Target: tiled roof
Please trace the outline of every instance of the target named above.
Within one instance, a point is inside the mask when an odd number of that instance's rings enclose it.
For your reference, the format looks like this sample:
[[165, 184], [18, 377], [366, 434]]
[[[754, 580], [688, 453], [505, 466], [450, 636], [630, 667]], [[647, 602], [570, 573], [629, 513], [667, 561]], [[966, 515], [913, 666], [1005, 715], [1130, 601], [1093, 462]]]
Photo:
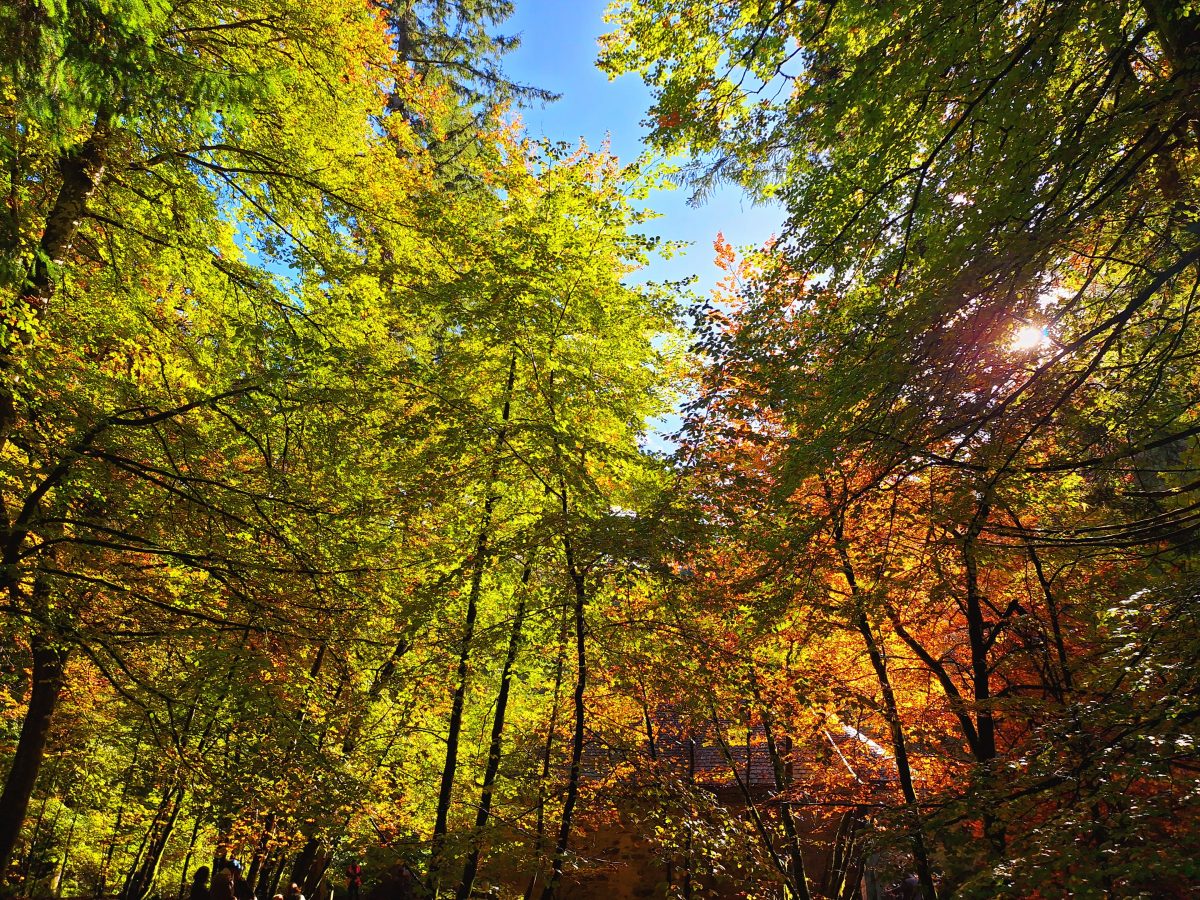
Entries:
[[[743, 785], [759, 791], [775, 789], [775, 777], [768, 750], [765, 732], [760, 724], [749, 728], [726, 722], [721, 724], [728, 756], [711, 721], [700, 728], [688, 727], [670, 707], [663, 707], [653, 712], [652, 721], [655, 734], [655, 749], [659, 765], [667, 767], [681, 779], [703, 786], [722, 787], [735, 785], [734, 770]], [[891, 781], [895, 776], [891, 755], [876, 741], [852, 726], [842, 725], [822, 729], [838, 761], [858, 782], [873, 784]], [[602, 777], [622, 761], [650, 755], [644, 733], [636, 746], [621, 747], [602, 742], [596, 734], [585, 747], [584, 770], [589, 777]], [[790, 740], [785, 736], [778, 739], [778, 747], [785, 764], [798, 772], [808, 767], [829, 765], [813, 758], [808, 754], [792, 753]]]

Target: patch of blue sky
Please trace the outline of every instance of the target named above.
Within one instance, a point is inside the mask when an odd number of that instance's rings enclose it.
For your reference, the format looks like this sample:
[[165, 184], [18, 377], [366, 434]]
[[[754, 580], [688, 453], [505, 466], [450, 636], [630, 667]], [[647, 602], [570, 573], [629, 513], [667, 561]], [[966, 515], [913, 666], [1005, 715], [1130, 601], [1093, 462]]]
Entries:
[[[611, 80], [595, 66], [599, 37], [610, 29], [603, 20], [606, 0], [517, 0], [516, 12], [505, 31], [521, 34], [521, 47], [506, 58], [505, 70], [512, 79], [562, 94], [557, 102], [520, 111], [528, 135], [600, 148], [604, 144], [623, 163], [633, 162], [644, 152], [651, 93], [638, 77], [630, 75]], [[707, 296], [724, 274], [716, 265], [713, 243], [719, 233], [736, 248], [759, 247], [782, 229], [784, 210], [776, 204], [754, 204], [737, 185], [719, 185], [698, 205], [690, 205], [687, 189], [653, 191], [644, 205], [660, 215], [644, 224], [641, 230], [666, 242], [682, 242], [686, 247], [668, 259], [655, 257], [637, 279], [660, 282], [693, 280], [693, 291]], [[680, 417], [674, 413], [651, 422], [644, 446], [651, 451], [670, 454], [676, 447], [670, 436], [680, 429]]]
[[[632, 162], [643, 153], [651, 93], [636, 75], [611, 80], [595, 67], [599, 37], [610, 29], [603, 21], [606, 0], [517, 0], [516, 14], [506, 24], [507, 31], [521, 34], [521, 47], [505, 59], [506, 73], [515, 80], [561, 93], [559, 101], [519, 113], [530, 136], [577, 143], [583, 139], [591, 149], [605, 145], [624, 163]], [[687, 189], [654, 191], [644, 205], [660, 214], [643, 229], [665, 241], [687, 242], [687, 249], [667, 260], [655, 260], [643, 275], [653, 281], [678, 281], [695, 275], [697, 290], [707, 294], [722, 275], [714, 263], [713, 241], [719, 231], [734, 247], [759, 246], [780, 230], [784, 217], [781, 206], [770, 204], [754, 205], [740, 187], [722, 184], [698, 206], [689, 205]]]

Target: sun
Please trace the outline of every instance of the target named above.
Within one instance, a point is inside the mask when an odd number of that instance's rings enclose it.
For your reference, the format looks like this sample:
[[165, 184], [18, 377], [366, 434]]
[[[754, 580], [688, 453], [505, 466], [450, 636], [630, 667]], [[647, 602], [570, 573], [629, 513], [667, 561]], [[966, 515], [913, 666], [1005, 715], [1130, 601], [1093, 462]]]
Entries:
[[1015, 332], [1010, 343], [1010, 350], [1017, 352], [1027, 352], [1037, 350], [1047, 345], [1050, 341], [1045, 328], [1032, 325], [1024, 325]]

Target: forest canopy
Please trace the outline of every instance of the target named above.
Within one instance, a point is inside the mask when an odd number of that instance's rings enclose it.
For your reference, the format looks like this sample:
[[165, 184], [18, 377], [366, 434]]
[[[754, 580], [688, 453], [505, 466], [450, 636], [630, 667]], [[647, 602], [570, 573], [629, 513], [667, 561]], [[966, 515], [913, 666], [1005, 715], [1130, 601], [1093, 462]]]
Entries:
[[[1200, 333], [1200, 6], [1181, 0], [1032, 3], [619, 0], [610, 6], [596, 64], [611, 77], [640, 77], [650, 95], [642, 157], [554, 142], [525, 128], [520, 114], [570, 88], [510, 77], [510, 0], [17, 1], [0, 9], [0, 779], [0, 896], [211, 900], [445, 897], [1188, 897], [1200, 882], [1200, 578]], [[735, 248], [711, 228], [721, 281], [708, 295], [649, 273], [673, 245], [654, 233], [652, 204], [673, 180], [697, 203], [731, 185], [786, 217], [769, 243]]]

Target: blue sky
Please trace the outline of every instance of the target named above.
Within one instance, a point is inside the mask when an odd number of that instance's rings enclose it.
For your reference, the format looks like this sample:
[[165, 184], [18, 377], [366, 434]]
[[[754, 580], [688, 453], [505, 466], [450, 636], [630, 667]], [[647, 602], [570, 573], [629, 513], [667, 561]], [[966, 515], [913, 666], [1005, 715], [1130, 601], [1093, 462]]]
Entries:
[[[516, 12], [503, 31], [522, 34], [522, 46], [506, 58], [505, 67], [510, 78], [560, 93], [562, 99], [543, 108], [533, 107], [520, 112], [529, 134], [577, 143], [582, 137], [590, 147], [598, 148], [608, 136], [612, 150], [622, 161], [632, 161], [641, 151], [646, 129], [641, 126], [651, 102], [650, 93], [637, 76], [624, 76], [612, 82], [595, 67], [598, 37], [608, 29], [602, 19], [606, 0], [516, 0]], [[692, 242], [687, 253], [654, 264], [645, 275], [653, 280], [678, 279], [692, 274], [698, 276], [697, 288], [706, 293], [721, 274], [714, 264], [713, 240], [719, 230], [734, 247], [760, 244], [777, 231], [783, 215], [778, 207], [753, 207], [737, 187], [727, 186], [712, 194], [700, 208], [688, 207], [686, 189], [654, 193], [647, 204], [662, 215], [645, 229], [666, 239]]]

